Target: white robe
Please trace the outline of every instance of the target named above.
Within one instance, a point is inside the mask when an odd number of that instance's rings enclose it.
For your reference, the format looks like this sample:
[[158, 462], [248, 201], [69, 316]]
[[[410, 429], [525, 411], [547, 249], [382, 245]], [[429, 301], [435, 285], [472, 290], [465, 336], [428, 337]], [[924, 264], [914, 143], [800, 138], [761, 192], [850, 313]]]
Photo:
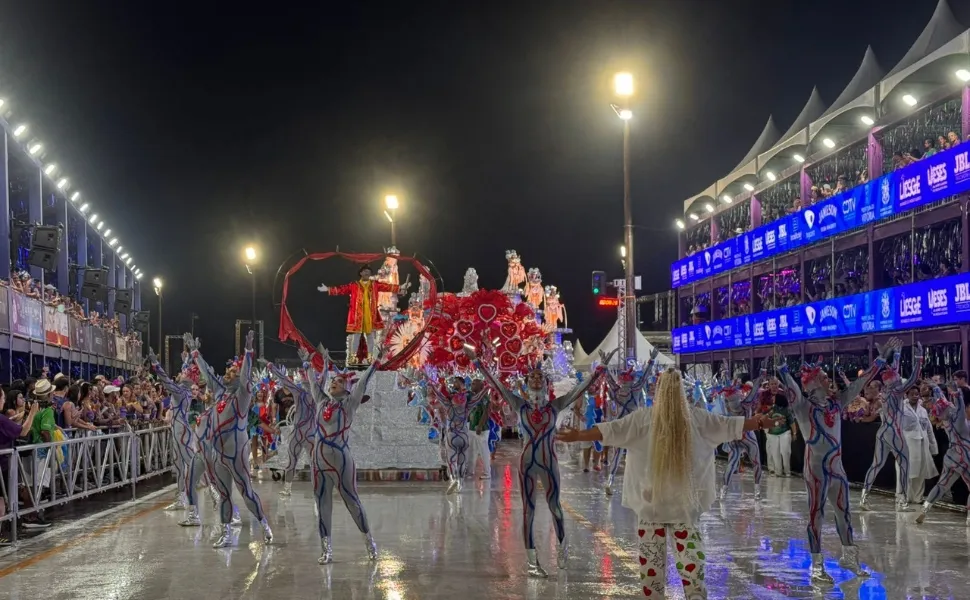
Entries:
[[[925, 480], [935, 477], [939, 474], [932, 457], [938, 453], [937, 443], [926, 409], [919, 405], [913, 407], [906, 401], [903, 408], [902, 427], [908, 450], [910, 487], [910, 501], [921, 501], [924, 491], [922, 487]], [[902, 489], [899, 479], [899, 470], [897, 464], [897, 493], [901, 493]], [[916, 482], [916, 488], [911, 484]]]

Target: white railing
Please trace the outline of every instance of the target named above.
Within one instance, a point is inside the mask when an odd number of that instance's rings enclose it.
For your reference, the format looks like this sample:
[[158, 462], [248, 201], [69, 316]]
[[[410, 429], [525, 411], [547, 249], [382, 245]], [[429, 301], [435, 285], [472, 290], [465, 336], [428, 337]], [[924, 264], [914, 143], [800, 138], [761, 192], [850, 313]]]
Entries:
[[[73, 502], [110, 490], [130, 487], [132, 499], [137, 498], [137, 482], [169, 472], [173, 468], [174, 457], [171, 428], [166, 426], [135, 430], [127, 427], [115, 432], [88, 432], [68, 431], [68, 440], [19, 446], [14, 449], [0, 450], [0, 465], [4, 474], [0, 479], [0, 494], [8, 511], [0, 519], [0, 523], [10, 522], [11, 542], [16, 543], [18, 521], [22, 518], [48, 508]], [[18, 498], [23, 495], [24, 506], [19, 505]]]

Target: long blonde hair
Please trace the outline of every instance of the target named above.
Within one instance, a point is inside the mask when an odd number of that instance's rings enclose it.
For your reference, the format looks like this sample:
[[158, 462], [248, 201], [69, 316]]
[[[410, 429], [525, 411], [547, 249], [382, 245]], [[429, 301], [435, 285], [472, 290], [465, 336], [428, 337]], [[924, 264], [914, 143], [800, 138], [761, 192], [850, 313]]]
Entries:
[[653, 498], [670, 500], [674, 498], [665, 498], [665, 493], [669, 487], [670, 493], [682, 493], [685, 483], [689, 484], [691, 480], [692, 462], [692, 448], [690, 414], [684, 393], [681, 375], [677, 370], [670, 368], [660, 376], [653, 404], [650, 447]]

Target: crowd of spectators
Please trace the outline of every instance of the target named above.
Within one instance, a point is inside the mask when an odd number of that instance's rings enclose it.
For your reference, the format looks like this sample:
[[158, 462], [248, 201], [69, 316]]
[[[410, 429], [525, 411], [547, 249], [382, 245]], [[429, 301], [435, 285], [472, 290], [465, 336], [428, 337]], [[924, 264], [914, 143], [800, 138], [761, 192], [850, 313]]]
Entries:
[[[926, 138], [923, 142], [922, 147], [913, 149], [906, 151], [897, 151], [892, 154], [892, 171], [901, 168], [925, 158], [929, 157], [941, 151], [947, 150], [960, 144], [961, 142], [959, 135], [954, 131], [950, 131], [945, 135], [941, 135], [935, 138], [931, 137]], [[970, 134], [966, 137], [970, 141]]]
[[137, 332], [130, 328], [127, 333], [123, 334], [118, 316], [108, 317], [94, 310], [86, 311], [83, 303], [71, 297], [59, 294], [55, 286], [49, 284], [43, 286], [31, 276], [29, 272], [23, 270], [14, 273], [8, 281], [0, 280], [0, 286], [8, 287], [13, 291], [20, 293], [28, 297], [42, 301], [45, 305], [58, 308], [80, 322], [100, 327], [116, 335], [123, 335], [129, 341], [137, 341], [139, 337]]
[[962, 269], [962, 224], [959, 218], [917, 229], [912, 235], [905, 233], [882, 241], [879, 248], [884, 267], [882, 283], [884, 287], [900, 285], [954, 275]]

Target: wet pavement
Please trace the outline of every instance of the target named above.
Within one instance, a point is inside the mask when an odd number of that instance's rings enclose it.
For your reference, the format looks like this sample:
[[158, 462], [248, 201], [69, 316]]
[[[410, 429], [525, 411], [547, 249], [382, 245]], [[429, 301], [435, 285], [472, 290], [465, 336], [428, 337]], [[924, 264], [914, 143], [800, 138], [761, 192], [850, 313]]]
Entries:
[[[23, 543], [16, 551], [0, 555], [0, 598], [19, 600], [203, 599], [280, 598], [343, 600], [613, 598], [641, 597], [634, 544], [636, 516], [620, 505], [620, 496], [604, 496], [601, 473], [583, 473], [566, 460], [561, 488], [572, 554], [567, 572], [555, 569], [555, 539], [546, 505], [539, 505], [536, 525], [540, 560], [550, 575], [546, 580], [527, 579], [521, 532], [521, 507], [515, 470], [517, 441], [506, 441], [493, 465], [493, 479], [469, 481], [461, 496], [445, 496], [446, 483], [360, 483], [361, 497], [380, 549], [379, 561], [368, 563], [362, 539], [339, 500], [334, 506], [333, 566], [318, 566], [320, 547], [309, 482], [296, 482], [288, 500], [276, 495], [281, 486], [266, 479], [257, 485], [277, 536], [272, 546], [263, 545], [258, 525], [247, 518], [234, 549], [216, 550], [210, 547], [218, 533], [212, 510], [203, 506], [205, 527], [186, 529], [176, 526], [181, 514], [161, 511], [174, 495], [169, 491], [56, 529]], [[805, 494], [802, 480], [766, 478], [763, 501], [755, 503], [750, 473], [746, 473], [723, 502], [703, 517], [702, 529], [708, 549], [709, 598], [970, 598], [970, 534], [963, 514], [934, 509], [923, 526], [914, 525], [915, 512], [897, 516], [888, 497], [874, 497], [874, 513], [852, 513], [864, 565], [872, 571], [871, 579], [858, 580], [837, 568], [838, 539], [830, 516], [823, 534], [827, 565], [837, 584], [821, 593], [813, 589], [807, 577], [810, 560], [805, 541]], [[668, 588], [667, 598], [684, 598], [679, 584]], [[859, 494], [853, 489], [853, 509]]]

